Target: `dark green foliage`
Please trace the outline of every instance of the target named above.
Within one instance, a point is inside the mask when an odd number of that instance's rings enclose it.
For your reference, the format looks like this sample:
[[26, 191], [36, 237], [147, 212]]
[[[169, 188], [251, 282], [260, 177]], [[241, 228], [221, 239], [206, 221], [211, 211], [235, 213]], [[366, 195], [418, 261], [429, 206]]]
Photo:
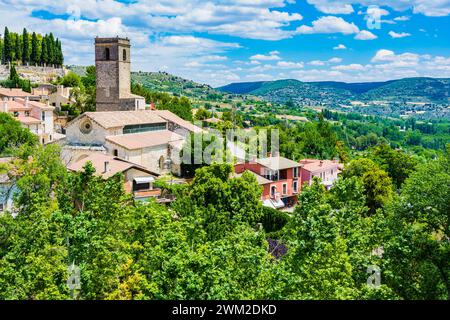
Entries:
[[44, 66], [42, 65], [61, 67], [64, 62], [64, 58], [61, 46], [61, 41], [57, 38], [55, 39], [52, 33], [43, 36], [34, 32], [30, 35], [24, 27], [22, 34], [10, 32], [6, 26], [3, 41], [0, 41], [1, 60], [2, 64], [7, 64], [8, 62], [25, 65], [27, 64]]
[[0, 113], [0, 155], [7, 155], [11, 153], [14, 149], [22, 145], [32, 146], [37, 143], [37, 138], [28, 130], [22, 127], [21, 124], [10, 115], [6, 113]]
[[287, 224], [289, 219], [289, 215], [286, 213], [267, 207], [263, 207], [262, 214], [261, 222], [266, 233], [273, 233], [282, 230], [286, 224]]

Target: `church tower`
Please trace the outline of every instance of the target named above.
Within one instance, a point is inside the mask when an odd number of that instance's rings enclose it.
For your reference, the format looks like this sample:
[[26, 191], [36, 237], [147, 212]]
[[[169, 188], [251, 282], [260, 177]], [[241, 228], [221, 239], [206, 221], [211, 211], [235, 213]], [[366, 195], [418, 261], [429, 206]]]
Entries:
[[95, 44], [96, 83], [96, 111], [121, 111], [142, 109], [146, 107], [144, 98], [131, 94], [131, 71], [130, 42], [128, 38], [103, 38], [95, 37]]

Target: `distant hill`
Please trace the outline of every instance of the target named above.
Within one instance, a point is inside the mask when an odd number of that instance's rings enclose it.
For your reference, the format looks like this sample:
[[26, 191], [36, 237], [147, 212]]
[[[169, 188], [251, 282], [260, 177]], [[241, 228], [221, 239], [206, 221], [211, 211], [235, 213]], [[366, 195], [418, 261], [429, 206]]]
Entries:
[[[166, 92], [178, 96], [185, 96], [195, 100], [216, 100], [225, 94], [216, 90], [209, 85], [197, 83], [193, 81], [185, 79], [181, 77], [170, 74], [166, 72], [144, 72], [140, 71], [138, 72], [131, 72], [131, 81], [134, 83], [140, 84], [149, 90], [161, 92]], [[70, 70], [81, 76], [85, 76], [86, 66], [69, 66]]]
[[408, 78], [404, 79], [381, 82], [357, 83], [331, 82], [304, 82], [292, 79], [261, 82], [234, 83], [216, 89], [220, 91], [241, 94], [249, 94], [259, 96], [271, 101], [278, 102], [286, 102], [290, 100], [300, 102], [308, 101], [312, 102], [314, 101], [326, 103], [340, 103], [349, 99], [367, 100], [414, 101], [442, 103], [449, 103], [450, 79], [418, 78]]
[[177, 95], [182, 95], [190, 97], [205, 97], [209, 95], [222, 94], [218, 92], [210, 86], [205, 84], [201, 84], [164, 72], [132, 72], [131, 76], [132, 82], [141, 84], [148, 89], [163, 92], [171, 93]]

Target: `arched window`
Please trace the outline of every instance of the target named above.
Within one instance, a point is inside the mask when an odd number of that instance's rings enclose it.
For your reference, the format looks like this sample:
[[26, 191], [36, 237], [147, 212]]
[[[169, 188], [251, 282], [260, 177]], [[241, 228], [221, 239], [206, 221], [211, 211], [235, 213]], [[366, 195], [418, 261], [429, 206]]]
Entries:
[[105, 48], [105, 60], [110, 60], [110, 50], [109, 48]]
[[127, 59], [127, 54], [126, 49], [123, 49], [123, 61], [126, 61]]

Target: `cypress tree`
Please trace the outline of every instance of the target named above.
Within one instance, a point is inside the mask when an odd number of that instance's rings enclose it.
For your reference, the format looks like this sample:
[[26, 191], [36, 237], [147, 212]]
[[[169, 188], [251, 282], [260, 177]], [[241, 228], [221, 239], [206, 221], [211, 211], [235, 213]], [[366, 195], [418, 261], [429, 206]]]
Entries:
[[53, 65], [57, 64], [56, 63], [55, 59], [56, 57], [56, 49], [54, 36], [51, 32], [47, 39], [48, 57], [48, 64]]
[[0, 36], [0, 64], [3, 64], [3, 40]]
[[31, 54], [30, 59], [32, 64], [34, 65], [38, 63], [40, 59], [38, 50], [39, 42], [37, 36], [35, 32], [34, 31], [32, 35], [31, 46]]
[[30, 61], [31, 50], [30, 49], [30, 42], [29, 35], [26, 29], [26, 28], [23, 29], [22, 42], [22, 63], [25, 64], [29, 63]]
[[47, 35], [45, 35], [42, 40], [41, 43], [41, 53], [40, 62], [42, 66], [43, 66], [48, 63], [48, 39]]
[[5, 27], [4, 36], [4, 40], [3, 59], [4, 64], [5, 64], [12, 61], [12, 49], [11, 36], [7, 27]]
[[56, 49], [56, 56], [55, 61], [56, 59], [56, 65], [60, 67], [63, 65], [64, 61], [63, 53], [62, 52], [61, 41], [58, 40], [60, 39], [56, 39], [55, 47]]
[[10, 70], [10, 74], [9, 79], [13, 88], [18, 88], [20, 85], [20, 78], [16, 70], [14, 65], [12, 65]]
[[14, 58], [16, 62], [17, 62], [22, 59], [22, 46], [23, 44], [21, 38], [18, 34], [15, 34], [15, 46], [14, 44], [15, 51]]

